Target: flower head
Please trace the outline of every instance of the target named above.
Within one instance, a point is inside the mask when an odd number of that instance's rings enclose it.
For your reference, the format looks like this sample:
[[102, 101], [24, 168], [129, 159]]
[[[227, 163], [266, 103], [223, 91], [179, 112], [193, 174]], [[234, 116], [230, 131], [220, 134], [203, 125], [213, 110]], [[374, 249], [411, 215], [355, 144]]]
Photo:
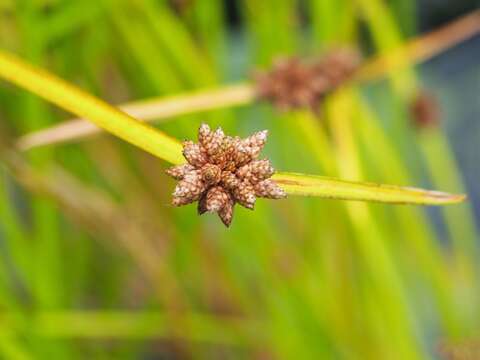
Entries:
[[257, 160], [259, 154], [265, 144], [267, 136], [267, 131], [260, 131], [245, 139], [226, 136], [220, 127], [213, 132], [208, 125], [202, 124], [199, 129], [198, 144], [187, 140], [183, 144], [183, 154], [188, 163], [172, 167], [166, 173], [179, 181], [173, 193], [173, 206], [179, 206], [198, 201], [198, 213], [216, 212], [224, 224], [228, 227], [232, 221], [234, 205], [237, 203], [249, 209], [253, 209], [257, 197], [278, 199], [286, 197], [286, 193], [270, 178], [273, 174], [274, 170], [268, 159]]
[[294, 108], [308, 108], [317, 113], [325, 95], [341, 85], [351, 77], [360, 64], [360, 56], [354, 51], [346, 49], [340, 49], [330, 52], [322, 57], [308, 61], [303, 61], [295, 57], [279, 59], [275, 62], [271, 70], [263, 73], [258, 73], [256, 77], [258, 98], [272, 102], [279, 110], [288, 110]]

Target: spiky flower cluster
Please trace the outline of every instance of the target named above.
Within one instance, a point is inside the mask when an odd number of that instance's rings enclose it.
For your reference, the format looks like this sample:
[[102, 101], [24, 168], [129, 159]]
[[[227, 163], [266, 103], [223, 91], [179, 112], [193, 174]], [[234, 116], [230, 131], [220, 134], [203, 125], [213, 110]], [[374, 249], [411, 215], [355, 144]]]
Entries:
[[259, 98], [269, 101], [281, 110], [288, 110], [294, 108], [309, 108], [315, 112], [319, 111], [321, 103], [326, 95], [349, 79], [358, 67], [360, 63], [360, 57], [358, 53], [354, 51], [346, 49], [340, 49], [331, 52], [320, 58], [309, 61], [303, 61], [295, 57], [279, 59], [275, 62], [271, 70], [263, 73], [259, 73], [255, 76], [257, 84], [257, 93]]
[[188, 163], [167, 169], [167, 174], [180, 181], [173, 192], [173, 206], [179, 206], [198, 201], [198, 213], [216, 212], [224, 224], [228, 227], [232, 221], [234, 205], [237, 203], [249, 209], [253, 209], [257, 197], [276, 199], [283, 198], [287, 195], [273, 180], [269, 179], [273, 174], [274, 170], [268, 159], [256, 160], [265, 143], [267, 136], [267, 131], [260, 131], [245, 139], [226, 136], [220, 128], [213, 132], [208, 125], [202, 124], [199, 129], [198, 144], [188, 140], [183, 143], [183, 154]]

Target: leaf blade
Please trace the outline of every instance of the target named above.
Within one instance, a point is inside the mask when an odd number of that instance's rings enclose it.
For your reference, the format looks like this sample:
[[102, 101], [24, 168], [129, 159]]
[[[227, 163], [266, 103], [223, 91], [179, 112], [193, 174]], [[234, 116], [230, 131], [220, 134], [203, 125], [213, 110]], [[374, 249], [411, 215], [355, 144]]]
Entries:
[[415, 188], [371, 183], [350, 181], [321, 176], [317, 176], [294, 173], [290, 173], [278, 172], [271, 178], [290, 195], [313, 196], [329, 199], [363, 201], [398, 204], [438, 205], [459, 203], [466, 199], [466, 195], [457, 195]]
[[[142, 100], [119, 105], [120, 110], [140, 121], [145, 122], [164, 120], [178, 116], [235, 106], [250, 104], [255, 98], [255, 89], [250, 83], [241, 83], [232, 85], [223, 86], [219, 88], [207, 89], [190, 93]], [[33, 148], [72, 141], [78, 141], [102, 132], [101, 128], [81, 119], [72, 119], [34, 132], [28, 133], [18, 139], [17, 146], [20, 150], [25, 151]]]
[[160, 158], [175, 164], [183, 162], [181, 154], [181, 144], [175, 139], [133, 118], [117, 109], [59, 78], [45, 71], [25, 62], [16, 56], [0, 50], [0, 77], [43, 98], [56, 105], [77, 115], [88, 119], [100, 127], [130, 143]]
[[[360, 82], [373, 81], [400, 70], [409, 66], [413, 66], [426, 61], [462, 42], [474, 36], [480, 32], [480, 10], [476, 10], [462, 17], [426, 34], [410, 39], [402, 45], [392, 49], [389, 52], [376, 56], [365, 63], [355, 76], [355, 81]], [[385, 31], [383, 26], [382, 31]]]

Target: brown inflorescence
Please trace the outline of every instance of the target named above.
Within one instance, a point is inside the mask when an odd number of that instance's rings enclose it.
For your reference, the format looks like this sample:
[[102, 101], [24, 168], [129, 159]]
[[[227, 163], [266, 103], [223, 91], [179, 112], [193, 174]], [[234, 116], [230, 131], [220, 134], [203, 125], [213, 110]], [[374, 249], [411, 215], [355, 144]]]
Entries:
[[286, 110], [298, 108], [308, 108], [317, 113], [319, 112], [321, 103], [326, 95], [350, 79], [359, 66], [361, 58], [357, 52], [349, 49], [339, 49], [330, 52], [321, 57], [307, 61], [303, 61], [296, 57], [278, 59], [274, 64], [271, 70], [264, 72], [260, 72], [255, 75], [257, 94], [259, 99], [269, 101], [280, 110]]
[[249, 209], [253, 209], [257, 197], [278, 199], [286, 197], [286, 193], [270, 178], [275, 172], [268, 159], [257, 160], [258, 156], [266, 141], [268, 131], [260, 131], [245, 139], [226, 136], [220, 127], [213, 132], [208, 125], [202, 124], [199, 129], [198, 144], [188, 140], [183, 143], [183, 154], [188, 163], [169, 168], [166, 173], [179, 181], [173, 193], [173, 206], [179, 206], [198, 201], [198, 213], [216, 212], [222, 221], [228, 227], [232, 222], [234, 205], [237, 203]]
[[418, 92], [412, 101], [410, 105], [410, 112], [415, 126], [421, 129], [425, 128], [436, 127], [439, 123], [441, 115], [440, 105], [439, 104], [436, 97], [431, 93], [423, 90]]

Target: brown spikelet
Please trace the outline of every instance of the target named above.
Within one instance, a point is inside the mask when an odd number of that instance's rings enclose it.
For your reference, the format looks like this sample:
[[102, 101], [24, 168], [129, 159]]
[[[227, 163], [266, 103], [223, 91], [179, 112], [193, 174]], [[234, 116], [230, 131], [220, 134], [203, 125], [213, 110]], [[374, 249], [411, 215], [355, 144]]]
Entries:
[[229, 171], [223, 171], [221, 177], [221, 181], [223, 186], [228, 190], [232, 190], [240, 186], [240, 181], [235, 174]]
[[229, 195], [223, 187], [219, 186], [214, 186], [208, 190], [206, 197], [205, 207], [207, 211], [213, 212], [217, 212], [225, 206], [229, 200]]
[[264, 131], [260, 131], [245, 139], [244, 144], [246, 146], [249, 156], [253, 159], [257, 157], [263, 148], [266, 142], [268, 132], [269, 131], [265, 130]]
[[202, 180], [201, 176], [200, 171], [194, 170], [185, 175], [182, 180], [180, 180], [175, 189], [173, 195], [173, 205], [178, 206], [185, 205], [198, 200], [202, 193], [205, 189], [205, 185]]
[[274, 199], [279, 199], [285, 197], [285, 193], [283, 189], [282, 189], [273, 181], [269, 179], [262, 181], [255, 185], [254, 189], [255, 191], [255, 195], [259, 197], [262, 197]]
[[416, 94], [410, 105], [410, 111], [411, 117], [415, 126], [420, 129], [434, 127], [438, 125], [440, 121], [441, 114], [441, 110], [438, 102], [436, 98], [433, 94], [426, 91], [421, 91]]
[[309, 61], [302, 61], [295, 57], [277, 60], [273, 65], [270, 71], [257, 73], [255, 77], [257, 90], [258, 99], [269, 101], [280, 110], [287, 110], [297, 108], [308, 108], [315, 112], [319, 111], [323, 99], [327, 94], [348, 81], [360, 65], [360, 56], [356, 51], [345, 49], [338, 49], [329, 52], [323, 56]]
[[207, 186], [216, 184], [220, 182], [221, 178], [221, 174], [222, 172], [219, 166], [217, 165], [206, 163], [201, 169], [201, 175], [204, 182]]
[[212, 136], [211, 130], [208, 124], [203, 123], [203, 124], [200, 125], [198, 133], [198, 139], [200, 146], [204, 147], [209, 143]]
[[260, 131], [245, 139], [234, 137], [226, 136], [220, 128], [212, 132], [207, 124], [202, 124], [199, 129], [198, 137], [199, 143], [188, 141], [183, 142], [183, 155], [189, 163], [175, 166], [167, 170], [167, 174], [173, 177], [179, 181], [173, 194], [173, 205], [179, 206], [191, 203], [198, 200], [197, 210], [200, 215], [206, 212], [216, 212], [224, 224], [228, 227], [231, 223], [233, 217], [234, 205], [237, 203], [249, 209], [253, 209], [257, 197], [266, 197], [274, 199], [284, 198], [286, 194], [276, 183], [269, 179], [275, 171], [268, 159], [256, 160], [266, 142], [267, 131]]
[[208, 160], [207, 155], [205, 151], [201, 146], [190, 141], [185, 141], [183, 144], [183, 154], [188, 163], [195, 167], [203, 166]]
[[316, 77], [326, 81], [328, 85], [327, 91], [332, 90], [341, 85], [351, 77], [360, 65], [361, 61], [359, 53], [350, 49], [338, 49], [328, 53], [312, 64]]
[[203, 146], [203, 148], [209, 157], [216, 156], [214, 155], [219, 155], [219, 152], [221, 152], [223, 143], [225, 136], [221, 128], [219, 128], [213, 133], [212, 133], [208, 140]]
[[238, 187], [234, 189], [233, 194], [236, 201], [241, 205], [249, 209], [253, 209], [256, 199], [255, 192], [253, 186], [245, 179]]
[[257, 158], [262, 149], [266, 142], [268, 131], [264, 130], [256, 133], [249, 137], [243, 140], [239, 139], [234, 139], [231, 152], [231, 160], [233, 161], [234, 167], [242, 166]]
[[238, 169], [236, 173], [238, 177], [247, 179], [251, 184], [255, 184], [265, 179], [269, 178], [273, 175], [274, 171], [273, 167], [271, 165], [269, 160], [264, 159], [262, 160], [254, 160]]
[[192, 165], [188, 164], [184, 164], [176, 166], [170, 168], [166, 171], [168, 175], [178, 180], [179, 180], [183, 179], [185, 175], [195, 169]]
[[234, 199], [230, 196], [229, 200], [226, 204], [218, 213], [219, 216], [221, 220], [226, 227], [229, 227], [233, 218], [233, 214], [235, 202]]

